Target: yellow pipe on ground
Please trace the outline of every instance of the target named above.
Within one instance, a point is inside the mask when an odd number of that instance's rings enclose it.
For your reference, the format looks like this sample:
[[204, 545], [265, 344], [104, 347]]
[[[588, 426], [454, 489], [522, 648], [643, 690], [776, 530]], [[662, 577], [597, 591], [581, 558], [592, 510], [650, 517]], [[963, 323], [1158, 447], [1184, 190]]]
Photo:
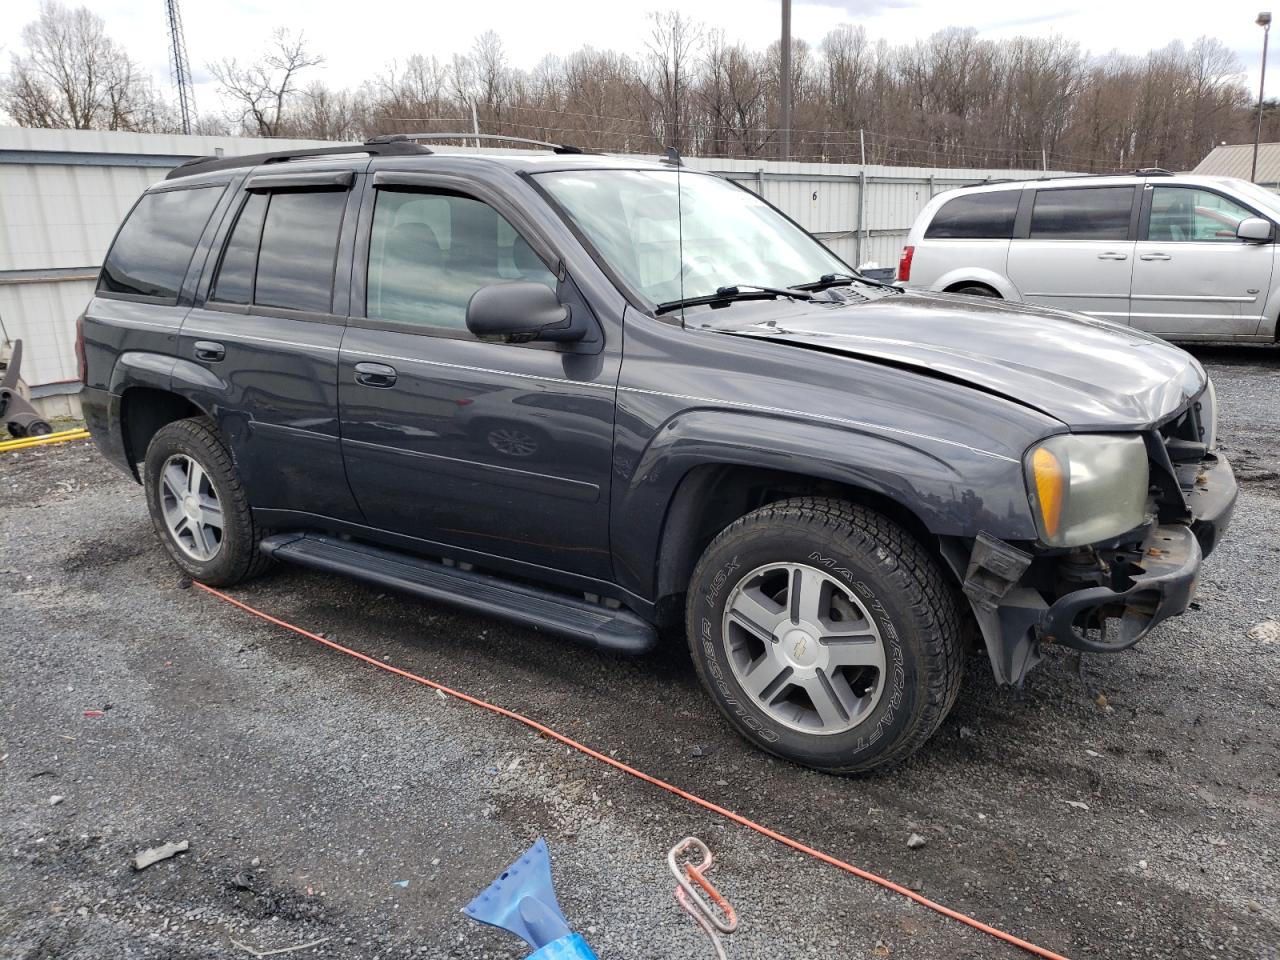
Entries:
[[79, 428], [35, 437], [26, 437], [0, 442], [0, 452], [5, 452], [21, 450], [33, 447], [89, 438], [90, 434], [86, 429]]

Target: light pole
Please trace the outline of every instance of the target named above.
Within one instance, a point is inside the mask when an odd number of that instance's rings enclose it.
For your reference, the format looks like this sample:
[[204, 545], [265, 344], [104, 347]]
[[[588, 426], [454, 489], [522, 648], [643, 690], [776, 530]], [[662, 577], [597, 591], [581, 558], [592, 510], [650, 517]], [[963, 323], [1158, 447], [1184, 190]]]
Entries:
[[1260, 12], [1257, 17], [1255, 23], [1264, 28], [1264, 40], [1261, 69], [1261, 74], [1256, 127], [1252, 158], [1251, 181], [1257, 182], [1257, 165], [1263, 113], [1263, 96], [1265, 85], [1265, 78], [1269, 32], [1272, 17], [1270, 12]]
[[781, 128], [781, 160], [790, 160], [791, 148], [792, 83], [791, 62], [791, 0], [782, 0], [782, 31], [780, 49], [780, 79], [781, 83], [780, 96]]

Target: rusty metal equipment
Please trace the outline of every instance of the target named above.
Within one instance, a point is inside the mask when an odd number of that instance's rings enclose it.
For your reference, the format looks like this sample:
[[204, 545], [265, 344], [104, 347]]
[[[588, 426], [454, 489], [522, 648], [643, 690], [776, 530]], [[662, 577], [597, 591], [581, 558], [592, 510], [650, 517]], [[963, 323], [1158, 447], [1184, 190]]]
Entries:
[[4, 424], [12, 437], [17, 438], [45, 436], [53, 432], [51, 425], [41, 417], [30, 402], [28, 389], [20, 377], [22, 353], [22, 340], [0, 344], [0, 424]]

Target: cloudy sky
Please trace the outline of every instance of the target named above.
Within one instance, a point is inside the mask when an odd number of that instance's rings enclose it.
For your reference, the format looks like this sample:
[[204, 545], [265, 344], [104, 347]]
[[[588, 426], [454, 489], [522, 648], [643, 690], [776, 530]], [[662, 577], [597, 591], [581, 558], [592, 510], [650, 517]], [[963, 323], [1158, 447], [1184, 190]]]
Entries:
[[[206, 63], [228, 56], [252, 59], [272, 30], [280, 25], [303, 30], [312, 50], [327, 59], [318, 76], [334, 86], [354, 85], [413, 53], [435, 54], [443, 59], [467, 49], [475, 36], [487, 29], [497, 30], [514, 65], [529, 68], [548, 53], [565, 53], [585, 44], [634, 52], [641, 50], [647, 10], [679, 8], [707, 24], [724, 28], [730, 38], [761, 49], [778, 36], [779, 0], [645, 0], [610, 4], [608, 0], [561, 0], [549, 4], [515, 0], [476, 0], [472, 2], [372, 0], [336, 6], [334, 15], [326, 15], [324, 0], [219, 0], [213, 3], [182, 0], [182, 12], [191, 64], [198, 83], [197, 100], [202, 112], [218, 105], [216, 90], [209, 80]], [[1257, 90], [1262, 30], [1254, 24], [1261, 0], [1134, 2], [1130, 0], [1052, 0], [1040, 5], [979, 0], [794, 0], [793, 33], [816, 44], [828, 30], [842, 23], [861, 23], [872, 36], [896, 42], [913, 40], [946, 26], [973, 26], [985, 37], [1060, 34], [1099, 54], [1113, 49], [1138, 54], [1178, 39], [1188, 43], [1203, 33], [1218, 38], [1238, 53], [1245, 72], [1241, 79]], [[166, 31], [162, 0], [86, 0], [86, 5], [106, 21], [108, 32], [164, 84], [168, 83]], [[4, 0], [6, 13], [0, 20], [0, 62], [7, 63], [9, 53], [21, 50], [21, 26], [36, 16], [39, 0]], [[1280, 72], [1273, 54], [1274, 93], [1280, 93]]]

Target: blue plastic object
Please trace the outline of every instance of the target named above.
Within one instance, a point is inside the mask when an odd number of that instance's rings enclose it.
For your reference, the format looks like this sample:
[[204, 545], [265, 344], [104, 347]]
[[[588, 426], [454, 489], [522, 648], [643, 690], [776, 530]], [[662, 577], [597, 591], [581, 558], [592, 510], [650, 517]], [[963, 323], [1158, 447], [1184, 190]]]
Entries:
[[477, 921], [506, 930], [526, 941], [535, 951], [526, 960], [595, 960], [595, 955], [582, 937], [572, 932], [557, 902], [551, 876], [549, 854], [545, 839], [540, 838], [464, 909], [466, 914]]

